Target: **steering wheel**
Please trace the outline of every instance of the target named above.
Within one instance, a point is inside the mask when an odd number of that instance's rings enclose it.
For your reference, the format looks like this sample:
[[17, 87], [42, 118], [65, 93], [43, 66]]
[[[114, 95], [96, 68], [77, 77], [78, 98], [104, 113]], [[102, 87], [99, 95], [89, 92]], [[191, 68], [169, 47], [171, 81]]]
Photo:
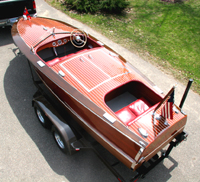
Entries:
[[87, 34], [82, 30], [78, 29], [74, 29], [71, 33], [70, 40], [73, 45], [78, 48], [80, 48], [84, 47], [87, 41]]

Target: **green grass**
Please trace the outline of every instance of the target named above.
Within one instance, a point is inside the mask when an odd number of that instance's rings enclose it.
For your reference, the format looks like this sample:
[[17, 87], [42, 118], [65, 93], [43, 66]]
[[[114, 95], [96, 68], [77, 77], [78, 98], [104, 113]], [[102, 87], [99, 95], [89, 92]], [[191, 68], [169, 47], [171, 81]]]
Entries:
[[73, 11], [67, 11], [64, 5], [60, 5], [57, 1], [50, 0], [52, 5], [63, 11], [70, 16], [86, 24], [100, 32], [109, 38], [125, 47], [131, 51], [137, 53], [144, 58], [154, 63], [162, 69], [172, 74], [185, 84], [189, 78], [194, 78], [193, 89], [200, 94], [200, 1], [196, 0], [186, 0], [182, 3], [166, 3], [159, 0], [129, 0], [130, 6], [123, 15], [118, 15], [97, 14], [93, 15], [87, 14], [79, 14]]

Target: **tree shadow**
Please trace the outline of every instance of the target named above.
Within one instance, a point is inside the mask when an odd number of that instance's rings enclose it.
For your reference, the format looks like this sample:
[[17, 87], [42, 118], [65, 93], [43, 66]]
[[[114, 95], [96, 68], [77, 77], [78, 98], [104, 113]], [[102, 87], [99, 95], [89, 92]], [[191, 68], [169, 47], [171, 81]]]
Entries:
[[[191, 24], [191, 25], [195, 23], [195, 24], [200, 25], [200, 22], [198, 21], [197, 21], [200, 16], [199, 7], [193, 8], [192, 5], [188, 4], [183, 1], [180, 3], [174, 3], [176, 4], [170, 3], [166, 3], [149, 4], [148, 1], [143, 1], [145, 2], [136, 8], [145, 10], [145, 13], [142, 14], [138, 13], [137, 16], [138, 19], [150, 19], [150, 17], [155, 17], [159, 15], [159, 14], [163, 14], [162, 18], [160, 18], [160, 22], [156, 23], [153, 27], [152, 30], [156, 29], [160, 27], [164, 24], [167, 19], [168, 21], [168, 16], [170, 16], [174, 14], [179, 10], [181, 10], [183, 14], [184, 15], [188, 16], [190, 20], [190, 22], [184, 22], [187, 24]], [[182, 16], [180, 16], [178, 15], [179, 20], [182, 20]], [[175, 15], [174, 19], [177, 18]], [[197, 27], [199, 27], [198, 25]], [[178, 19], [177, 20], [178, 22]]]

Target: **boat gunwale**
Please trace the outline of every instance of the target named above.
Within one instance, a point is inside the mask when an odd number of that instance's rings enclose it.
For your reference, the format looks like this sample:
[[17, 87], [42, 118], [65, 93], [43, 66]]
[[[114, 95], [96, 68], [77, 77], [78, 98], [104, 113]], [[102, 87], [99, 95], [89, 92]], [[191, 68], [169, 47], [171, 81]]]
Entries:
[[[81, 105], [82, 104], [85, 108], [91, 108], [93, 109], [89, 111], [93, 111], [96, 115], [98, 117], [106, 123], [108, 123], [111, 127], [119, 132], [125, 137], [129, 139], [135, 143], [142, 148], [144, 148], [145, 147], [138, 142], [142, 141], [145, 144], [147, 144], [145, 140], [142, 139], [142, 137], [138, 136], [136, 133], [132, 132], [120, 122], [119, 121], [115, 122], [112, 124], [104, 118], [102, 117], [105, 112], [104, 109], [101, 108], [96, 104], [88, 98], [83, 95], [83, 94], [70, 84], [68, 84], [67, 82], [68, 86], [66, 86], [66, 81], [59, 79], [60, 77], [59, 75], [55, 74], [53, 70], [51, 70], [46, 64], [44, 67], [40, 67], [37, 63], [39, 57], [35, 54], [25, 54], [30, 62], [32, 63], [34, 67], [42, 73], [43, 73], [44, 70], [46, 74], [44, 75], [49, 79], [61, 89], [65, 92], [69, 89], [68, 93], [70, 93], [75, 99], [77, 94], [77, 93], [85, 97], [81, 97], [81, 101], [77, 99]], [[13, 39], [14, 39], [19, 42], [20, 46], [20, 51], [22, 46], [24, 52], [28, 53], [29, 50], [30, 53], [30, 49], [28, 50], [29, 46], [26, 43], [17, 31], [17, 35], [13, 35]], [[127, 130], [127, 133], [121, 131], [123, 130]], [[59, 86], [56, 81], [56, 80], [59, 80]], [[158, 94], [155, 90], [151, 88], [154, 92]], [[146, 79], [142, 77], [142, 75], [141, 74], [140, 76], [145, 80]], [[62, 22], [60, 22], [64, 24], [66, 23]], [[49, 75], [54, 75], [54, 77], [52, 76]], [[132, 138], [134, 135], [134, 139]], [[42, 59], [39, 60], [43, 61]], [[17, 23], [14, 24], [17, 25]], [[67, 88], [68, 87], [68, 89], [64, 89]], [[108, 105], [106, 104], [105, 104], [106, 106]], [[70, 90], [69, 88], [70, 85]], [[76, 94], [75, 92], [76, 90]], [[128, 136], [127, 134], [128, 132]]]
[[[119, 121], [115, 122], [112, 126], [105, 118], [104, 121], [117, 130], [118, 130], [126, 137], [131, 138], [134, 142], [135, 143], [141, 147], [144, 147], [138, 142], [141, 141], [144, 143], [146, 143], [143, 139], [134, 133], [132, 132], [127, 128], [120, 122]], [[55, 84], [55, 79], [59, 78], [59, 75], [55, 74], [53, 70], [51, 70], [48, 66], [40, 67], [37, 63], [38, 60], [42, 60], [37, 58], [39, 57], [38, 56], [34, 54], [28, 54], [27, 56], [28, 60], [32, 63], [35, 68], [41, 72], [43, 72], [45, 68], [48, 72], [50, 71], [51, 73], [48, 73], [51, 75], [53, 72], [56, 76], [55, 78], [54, 76], [54, 81], [52, 80]], [[12, 31], [13, 40], [19, 42], [20, 48], [20, 50], [25, 50], [21, 52], [23, 52], [26, 56], [25, 52], [29, 52], [30, 50], [28, 45], [24, 41], [18, 32], [19, 31]], [[99, 107], [89, 99], [84, 97], [82, 97], [80, 98], [88, 101], [86, 102], [90, 102], [90, 104], [92, 103], [98, 111], [95, 112], [98, 113], [101, 115], [100, 112], [102, 112], [102, 117], [105, 112]], [[72, 95], [76, 95], [76, 91], [77, 92], [82, 95], [79, 91], [70, 85], [64, 87], [70, 88], [68, 87], [70, 86], [73, 91], [68, 91], [72, 93]], [[17, 23], [15, 23], [13, 27], [13, 29], [17, 30]], [[67, 83], [63, 80], [62, 82], [64, 81], [65, 83], [65, 84]], [[62, 23], [64, 23], [63, 21]], [[63, 90], [65, 90], [64, 88]], [[87, 103], [86, 105], [88, 105]]]

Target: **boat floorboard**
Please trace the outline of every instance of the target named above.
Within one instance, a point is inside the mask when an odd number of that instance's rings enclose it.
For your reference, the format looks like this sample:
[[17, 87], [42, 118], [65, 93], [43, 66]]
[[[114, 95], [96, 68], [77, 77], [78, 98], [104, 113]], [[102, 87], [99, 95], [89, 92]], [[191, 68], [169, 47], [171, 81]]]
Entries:
[[111, 108], [114, 112], [115, 112], [119, 110], [137, 100], [137, 98], [133, 95], [128, 92], [126, 92], [113, 99], [105, 103]]

